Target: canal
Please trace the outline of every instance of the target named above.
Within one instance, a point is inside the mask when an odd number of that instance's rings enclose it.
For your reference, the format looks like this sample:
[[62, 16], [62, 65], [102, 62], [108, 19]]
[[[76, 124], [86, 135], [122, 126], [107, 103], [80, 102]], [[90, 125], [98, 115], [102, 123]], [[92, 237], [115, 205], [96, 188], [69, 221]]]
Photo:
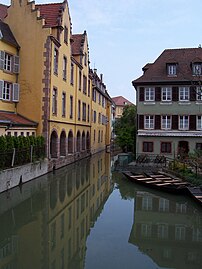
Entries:
[[68, 166], [6, 192], [0, 194], [0, 269], [117, 269], [121, 268], [128, 269], [202, 269], [202, 208], [190, 198], [185, 196], [170, 195], [138, 186], [127, 181], [121, 173], [111, 172], [112, 163], [109, 154], [101, 153], [95, 155], [91, 158]]

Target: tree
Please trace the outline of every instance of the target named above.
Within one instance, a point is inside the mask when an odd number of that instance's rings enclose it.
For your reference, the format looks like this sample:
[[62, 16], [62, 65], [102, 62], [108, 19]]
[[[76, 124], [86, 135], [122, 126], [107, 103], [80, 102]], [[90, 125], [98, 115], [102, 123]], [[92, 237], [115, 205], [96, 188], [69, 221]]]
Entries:
[[124, 108], [123, 113], [121, 118], [117, 119], [116, 119], [114, 127], [115, 131], [116, 139], [116, 143], [121, 147], [124, 152], [126, 152], [130, 151], [135, 152], [136, 136], [136, 106], [134, 105], [126, 105]]

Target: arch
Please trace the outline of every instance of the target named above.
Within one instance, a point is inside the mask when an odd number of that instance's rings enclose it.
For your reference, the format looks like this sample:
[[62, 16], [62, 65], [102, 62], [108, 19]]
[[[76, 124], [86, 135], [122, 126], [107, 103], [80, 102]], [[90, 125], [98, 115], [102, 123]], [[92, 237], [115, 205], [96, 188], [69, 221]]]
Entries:
[[73, 153], [73, 133], [70, 129], [68, 136], [68, 153]]
[[50, 208], [53, 210], [55, 207], [57, 203], [57, 187], [58, 189], [57, 185], [57, 181], [55, 180], [51, 182], [50, 185]]
[[50, 154], [51, 158], [57, 158], [58, 154], [58, 136], [56, 131], [54, 129], [51, 134], [50, 141]]
[[80, 152], [80, 149], [81, 137], [80, 131], [77, 132], [76, 145], [76, 151], [79, 152]]
[[64, 201], [66, 192], [66, 177], [67, 176], [63, 175], [59, 182], [59, 198], [61, 203]]
[[89, 131], [87, 131], [86, 140], [86, 147], [88, 151], [90, 148], [90, 135]]
[[66, 156], [66, 135], [65, 131], [62, 131], [60, 137], [60, 156]]
[[82, 150], [85, 150], [85, 132], [83, 130], [82, 135]]

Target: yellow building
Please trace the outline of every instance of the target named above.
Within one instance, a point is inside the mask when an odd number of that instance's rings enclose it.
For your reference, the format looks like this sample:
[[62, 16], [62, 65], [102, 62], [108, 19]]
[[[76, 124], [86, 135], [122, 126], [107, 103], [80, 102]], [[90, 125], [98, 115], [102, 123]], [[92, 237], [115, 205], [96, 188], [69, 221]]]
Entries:
[[[85, 157], [104, 149], [110, 141], [110, 131], [105, 130], [111, 126], [108, 123], [110, 107], [110, 102], [106, 105], [110, 98], [101, 79], [97, 79], [96, 74], [90, 71], [89, 51], [86, 31], [82, 34], [72, 34], [71, 18], [69, 12], [68, 2], [65, 0], [61, 3], [45, 4], [40, 4], [36, 5], [35, 2], [12, 0], [7, 12], [8, 14], [4, 20], [10, 27], [16, 38], [20, 43], [20, 55], [21, 63], [20, 72], [18, 76], [18, 81], [21, 87], [20, 92], [20, 101], [18, 104], [18, 112], [33, 121], [38, 123], [37, 130], [37, 134], [45, 136], [46, 144], [46, 154], [50, 161], [49, 169], [57, 168]], [[99, 80], [100, 86], [95, 85]], [[94, 100], [96, 94], [97, 96], [97, 101]]]
[[27, 119], [27, 118], [21, 116], [18, 112], [18, 106], [20, 99], [20, 85], [18, 82], [18, 78], [20, 70], [20, 58], [19, 53], [20, 47], [11, 31], [10, 27], [4, 22], [0, 21], [0, 135], [13, 135], [17, 136], [20, 135], [35, 135], [36, 129], [36, 123]]
[[115, 105], [115, 113], [114, 118], [117, 119], [115, 118], [120, 118], [122, 116], [124, 108], [127, 105], [134, 105], [134, 104], [122, 96], [116, 96], [118, 97], [113, 97], [112, 99]]

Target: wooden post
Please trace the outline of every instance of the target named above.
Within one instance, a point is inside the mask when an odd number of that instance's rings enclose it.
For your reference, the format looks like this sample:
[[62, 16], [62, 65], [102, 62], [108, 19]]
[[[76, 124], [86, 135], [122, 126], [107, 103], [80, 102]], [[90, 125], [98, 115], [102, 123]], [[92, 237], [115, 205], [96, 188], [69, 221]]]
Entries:
[[13, 152], [12, 161], [11, 167], [15, 166], [14, 165], [15, 157], [15, 151], [16, 153], [15, 148], [13, 148]]

